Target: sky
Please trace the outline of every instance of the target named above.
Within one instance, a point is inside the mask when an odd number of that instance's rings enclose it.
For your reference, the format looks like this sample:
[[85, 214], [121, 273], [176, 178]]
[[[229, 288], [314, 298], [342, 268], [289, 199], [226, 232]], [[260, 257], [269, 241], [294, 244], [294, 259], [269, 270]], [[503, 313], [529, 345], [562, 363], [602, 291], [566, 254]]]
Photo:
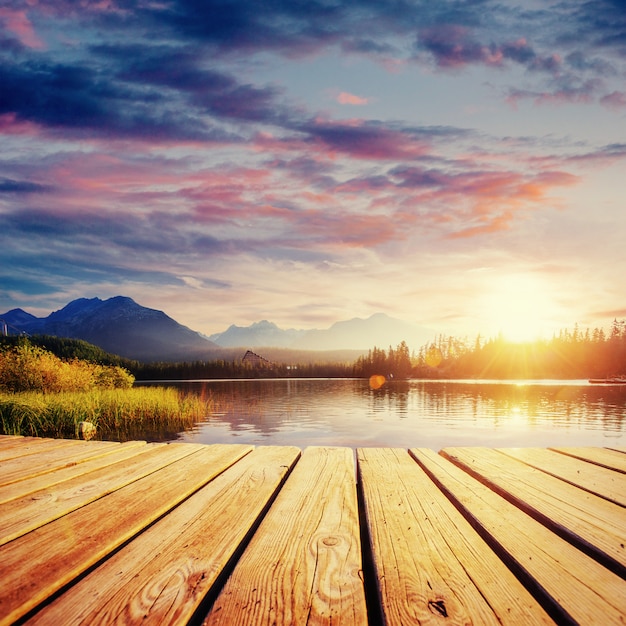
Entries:
[[326, 328], [338, 321], [382, 313], [454, 336], [549, 337], [560, 329], [607, 327], [626, 316], [626, 7], [623, 0], [343, 0], [2, 0], [0, 18], [0, 313], [18, 307], [42, 317], [77, 298], [127, 296], [207, 335], [267, 318], [282, 328]]

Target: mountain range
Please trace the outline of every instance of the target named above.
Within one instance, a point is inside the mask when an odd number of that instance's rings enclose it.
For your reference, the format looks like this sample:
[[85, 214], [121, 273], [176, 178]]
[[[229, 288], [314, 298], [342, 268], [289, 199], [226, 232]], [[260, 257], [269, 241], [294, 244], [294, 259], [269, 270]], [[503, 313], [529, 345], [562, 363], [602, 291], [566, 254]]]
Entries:
[[375, 346], [386, 349], [405, 340], [411, 349], [417, 349], [434, 338], [434, 331], [377, 313], [366, 319], [356, 318], [336, 323], [324, 330], [281, 329], [273, 323], [265, 320], [243, 327], [232, 324], [227, 330], [207, 337], [180, 324], [163, 312], [141, 306], [128, 297], [118, 296], [106, 300], [82, 298], [75, 300], [44, 318], [39, 318], [19, 308], [0, 314], [0, 320], [4, 321], [12, 333], [42, 334], [85, 340], [113, 354], [144, 362], [205, 360], [216, 358], [235, 348], [247, 349], [268, 347], [302, 351], [318, 351], [357, 350], [364, 352]]
[[223, 347], [263, 347], [268, 346], [304, 350], [333, 350], [337, 349], [356, 350], [367, 350], [375, 346], [386, 349], [391, 345], [395, 346], [405, 340], [410, 347], [417, 349], [434, 338], [434, 331], [393, 318], [383, 313], [377, 313], [367, 318], [358, 318], [337, 322], [327, 329], [298, 330], [294, 329], [283, 330], [271, 322], [264, 320], [245, 327], [232, 325], [224, 332], [210, 335], [209, 339]]

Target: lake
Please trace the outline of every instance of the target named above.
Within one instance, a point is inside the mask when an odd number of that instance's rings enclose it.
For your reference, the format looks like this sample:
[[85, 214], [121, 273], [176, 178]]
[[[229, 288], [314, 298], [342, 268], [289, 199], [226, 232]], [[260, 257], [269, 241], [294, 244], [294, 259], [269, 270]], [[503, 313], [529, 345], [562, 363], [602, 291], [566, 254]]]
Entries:
[[253, 380], [216, 380], [151, 383], [162, 385], [171, 385], [200, 394], [210, 394], [216, 402], [216, 411], [192, 430], [178, 434], [176, 441], [207, 443], [245, 443], [259, 445], [294, 445], [302, 448], [311, 445], [410, 447], [425, 447], [437, 450], [447, 446], [523, 447], [626, 445], [626, 386], [591, 385], [586, 381], [445, 381], [417, 380], [388, 382], [379, 389], [371, 389], [366, 379], [257, 379]]

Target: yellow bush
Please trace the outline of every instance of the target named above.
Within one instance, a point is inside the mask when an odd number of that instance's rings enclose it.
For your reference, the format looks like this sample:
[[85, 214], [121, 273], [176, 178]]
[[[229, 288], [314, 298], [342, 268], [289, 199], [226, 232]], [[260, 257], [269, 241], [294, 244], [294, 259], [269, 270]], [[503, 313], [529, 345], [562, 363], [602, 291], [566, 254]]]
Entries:
[[0, 353], [0, 389], [12, 392], [27, 391], [57, 392], [64, 391], [85, 391], [96, 388], [127, 388], [132, 386], [135, 378], [124, 369], [116, 366], [103, 366], [76, 359], [68, 362], [61, 360], [53, 354], [43, 349], [26, 342]]

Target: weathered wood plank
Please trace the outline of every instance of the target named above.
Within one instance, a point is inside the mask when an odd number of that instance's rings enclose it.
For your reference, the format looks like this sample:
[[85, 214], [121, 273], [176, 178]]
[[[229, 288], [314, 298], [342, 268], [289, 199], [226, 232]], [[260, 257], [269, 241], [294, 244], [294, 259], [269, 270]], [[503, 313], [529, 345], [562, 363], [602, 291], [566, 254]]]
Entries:
[[[454, 462], [493, 490], [502, 495], [568, 541], [585, 551], [621, 576], [626, 578], [626, 550], [624, 543], [626, 532], [626, 512], [623, 507], [581, 489], [498, 451], [486, 448], [451, 448], [443, 449], [440, 454]], [[626, 475], [614, 474], [626, 481]]]
[[[115, 454], [124, 449], [145, 446], [147, 442], [137, 441], [122, 443], [107, 442], [107, 446], [91, 445], [95, 442], [82, 442], [82, 445], [55, 449], [48, 452], [41, 452], [44, 462], [36, 462], [31, 455], [15, 458], [1, 463], [0, 485], [1, 491], [5, 494], [5, 488], [10, 485], [14, 485], [19, 482], [27, 482], [45, 485], [48, 480], [52, 484], [54, 477], [44, 475], [56, 472], [61, 469], [75, 467], [80, 464], [84, 465], [88, 460], [99, 464], [103, 462], [102, 457]], [[18, 493], [21, 488], [17, 487]], [[23, 484], [22, 489], [26, 488]], [[40, 480], [31, 480], [37, 478]]]
[[299, 455], [299, 448], [285, 447], [259, 447], [216, 478], [143, 533], [34, 617], [33, 622], [39, 626], [64, 624], [180, 624], [187, 623], [255, 525]]
[[500, 452], [523, 462], [544, 472], [561, 479], [622, 506], [626, 506], [626, 475], [586, 461], [550, 450], [537, 448], [502, 448]]
[[203, 448], [198, 444], [161, 444], [156, 446], [145, 448], [141, 454], [136, 455], [122, 463], [101, 467], [85, 474], [81, 474], [66, 481], [0, 504], [0, 546], [41, 526], [65, 515], [142, 478]]
[[361, 576], [361, 557], [353, 451], [345, 448], [309, 448], [305, 451], [250, 543], [205, 620], [206, 625], [227, 624], [265, 625], [318, 624], [367, 624], [367, 617], [364, 588]]
[[560, 453], [578, 458], [622, 473], [626, 473], [626, 457], [623, 453], [605, 448], [589, 447], [551, 447], [549, 449]]
[[411, 452], [455, 502], [457, 506], [510, 567], [531, 586], [560, 623], [577, 622], [583, 624], [623, 624], [626, 613], [626, 581], [599, 564], [455, 465], [432, 451], [412, 448]]
[[61, 440], [25, 437], [20, 441], [20, 445], [4, 447], [0, 447], [0, 463], [16, 458], [35, 454], [47, 452], [54, 449], [74, 447], [83, 443], [77, 440]]
[[0, 435], [0, 449], [5, 450], [9, 449], [23, 444], [24, 437], [21, 435]]
[[445, 624], [542, 624], [553, 623], [543, 609], [508, 569], [405, 450], [367, 448], [357, 450], [358, 467], [379, 592], [386, 624], [393, 625], [436, 623]]
[[97, 563], [199, 489], [251, 450], [251, 446], [234, 445], [197, 446], [193, 444], [168, 444], [193, 447], [194, 452], [147, 476], [0, 547], [0, 580], [12, 582], [0, 587], [0, 624], [8, 624], [23, 616]]

